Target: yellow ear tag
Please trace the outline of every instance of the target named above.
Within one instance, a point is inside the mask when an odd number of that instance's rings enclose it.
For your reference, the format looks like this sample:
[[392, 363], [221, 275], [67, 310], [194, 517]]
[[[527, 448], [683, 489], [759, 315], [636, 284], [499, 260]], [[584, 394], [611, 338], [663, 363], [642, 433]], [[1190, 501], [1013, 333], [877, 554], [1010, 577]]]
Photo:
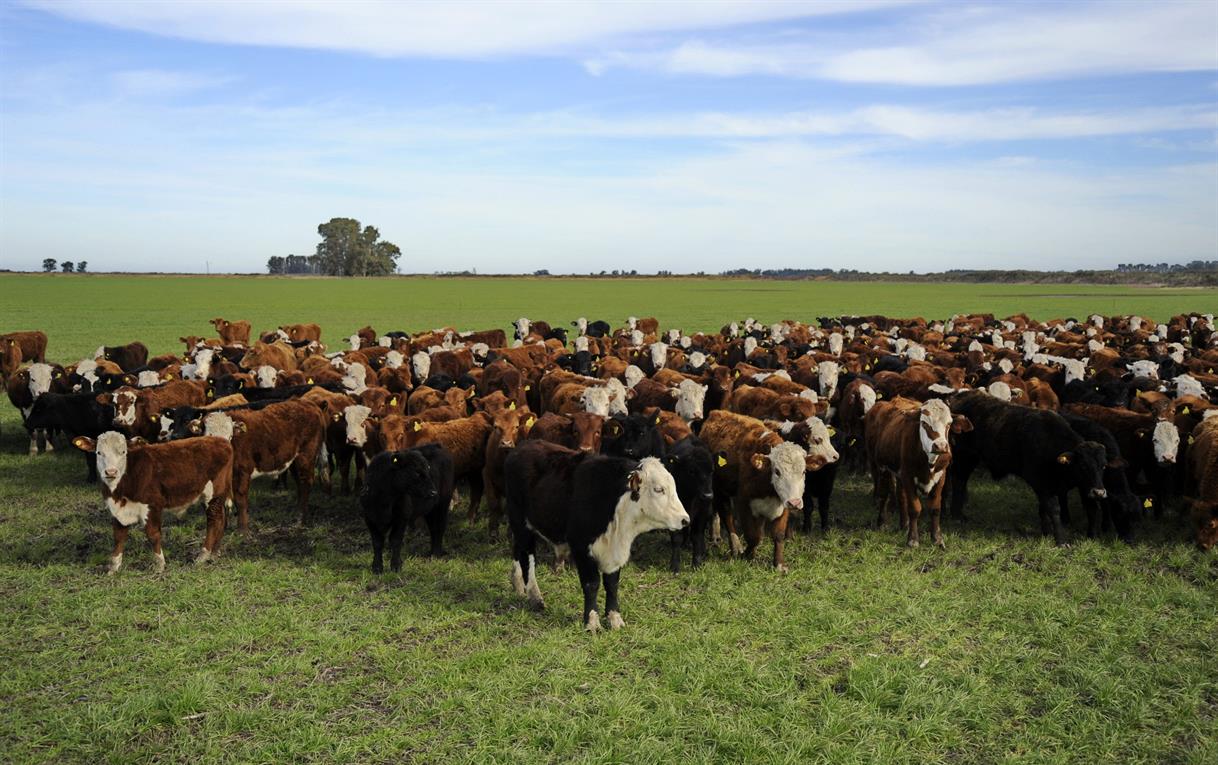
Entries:
[[390, 398], [389, 405], [392, 406], [396, 406], [397, 402], [397, 400], [396, 396]]
[[1136, 393], [1136, 397], [1143, 397], [1144, 395], [1144, 391], [1140, 390], [1139, 389]]
[[524, 385], [524, 391], [528, 391], [531, 390], [531, 386], [529, 385]]
[[1188, 439], [1188, 442], [1191, 446], [1191, 444], [1195, 443], [1195, 436], [1191, 435], [1190, 435]]
[[1153, 503], [1152, 499], [1148, 498], [1143, 502], [1143, 507], [1148, 509], [1153, 507]]
[[828, 432], [831, 437], [836, 436], [837, 432], [835, 428], [829, 427]]
[[516, 403], [517, 402], [513, 401], [509, 403], [508, 410], [513, 412], [516, 408]]
[[857, 438], [852, 438], [849, 443], [850, 446], [854, 446], [857, 442]]
[[307, 381], [308, 384], [313, 384], [314, 381], [313, 378], [308, 378]]
[[416, 432], [421, 431], [422, 427], [421, 423], [417, 422], [415, 422], [413, 426], [413, 430]]
[[883, 396], [882, 392], [876, 391], [876, 396], [877, 400], [883, 398]]
[[722, 467], [726, 466], [727, 462], [726, 458], [722, 456], [718, 456], [717, 461], [718, 467]]
[[1190, 413], [1190, 407], [1186, 405], [1181, 411], [1182, 414], [1186, 414], [1186, 415]]
[[392, 462], [396, 463], [397, 461], [398, 463], [398, 458], [399, 457], [395, 456], [392, 458]]
[[525, 422], [525, 428], [531, 428], [535, 422], [535, 418], [531, 415]]

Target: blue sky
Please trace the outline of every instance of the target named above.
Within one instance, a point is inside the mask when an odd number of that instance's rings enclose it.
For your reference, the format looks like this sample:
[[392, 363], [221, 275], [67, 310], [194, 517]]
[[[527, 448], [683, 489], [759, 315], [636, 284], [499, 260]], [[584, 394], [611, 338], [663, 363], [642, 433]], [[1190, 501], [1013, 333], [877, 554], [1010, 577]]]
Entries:
[[68, 2], [0, 4], [0, 268], [33, 269], [45, 258], [88, 261], [95, 270], [262, 271], [269, 256], [313, 252], [317, 224], [334, 216], [358, 217], [404, 248], [403, 271], [576, 272], [623, 269], [715, 272], [734, 267], [819, 267], [926, 271], [969, 267], [1102, 268], [1129, 261], [1218, 259], [1218, 2], [941, 3], [937, 2], [565, 3]]

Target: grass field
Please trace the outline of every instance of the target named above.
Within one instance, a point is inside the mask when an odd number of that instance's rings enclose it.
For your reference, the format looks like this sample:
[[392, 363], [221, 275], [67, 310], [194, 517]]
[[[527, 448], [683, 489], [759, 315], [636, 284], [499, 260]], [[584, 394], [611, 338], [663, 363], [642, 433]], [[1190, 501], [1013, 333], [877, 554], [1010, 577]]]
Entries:
[[[295, 527], [291, 495], [255, 481], [251, 533], [226, 536], [221, 560], [200, 568], [189, 564], [203, 537], [201, 512], [166, 522], [167, 572], [156, 577], [142, 535], [134, 534], [120, 576], [100, 574], [111, 544], [108, 517], [77, 453], [29, 456], [16, 412], [6, 404], [0, 412], [0, 739], [4, 761], [19, 762], [1136, 762], [1218, 763], [1218, 556], [1198, 554], [1187, 542], [1183, 520], [1145, 521], [1134, 545], [1080, 539], [1064, 550], [1039, 537], [1031, 494], [1018, 484], [976, 479], [970, 524], [946, 524], [948, 550], [906, 549], [898, 530], [875, 530], [863, 479], [839, 479], [833, 532], [797, 538], [788, 549], [789, 575], [715, 552], [701, 570], [669, 574], [665, 540], [644, 536], [621, 580], [626, 630], [589, 637], [579, 630], [580, 595], [575, 573], [539, 572], [549, 610], [534, 614], [510, 590], [505, 549], [459, 519], [451, 525], [447, 560], [424, 559], [422, 534], [412, 533], [402, 574], [372, 577], [365, 531], [352, 498], [316, 496], [313, 525]], [[657, 315], [665, 325], [714, 330], [731, 318], [800, 319], [845, 312], [938, 315], [975, 310], [1050, 316], [1122, 312], [1161, 319], [1183, 310], [1218, 310], [1218, 296], [1202, 291], [1000, 285], [901, 285], [699, 280], [394, 280], [370, 281], [30, 276], [0, 275], [0, 329], [44, 328], [54, 360], [72, 362], [101, 344], [143, 339], [155, 353], [178, 349], [177, 336], [206, 333], [212, 316], [250, 319], [258, 329], [290, 321], [319, 321], [331, 342], [368, 322], [378, 329], [506, 327], [518, 315], [557, 320]]]

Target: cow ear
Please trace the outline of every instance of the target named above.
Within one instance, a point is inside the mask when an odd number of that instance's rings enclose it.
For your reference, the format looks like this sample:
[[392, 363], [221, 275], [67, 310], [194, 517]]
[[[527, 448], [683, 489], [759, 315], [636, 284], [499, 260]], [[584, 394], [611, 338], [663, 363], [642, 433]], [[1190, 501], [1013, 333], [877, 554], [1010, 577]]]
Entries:
[[728, 462], [727, 455], [727, 451], [719, 451], [715, 456], [715, 461], [716, 467], [722, 468], [727, 466]]
[[676, 399], [680, 397], [680, 391], [676, 389], [669, 389], [669, 394], [672, 398]]
[[1067, 465], [1071, 464], [1073, 457], [1072, 452], [1064, 452], [1059, 454], [1057, 458], [1057, 462], [1063, 465]]
[[1139, 439], [1143, 439], [1147, 436], [1149, 431], [1146, 429], [1136, 429], [1136, 435]]
[[623, 432], [622, 424], [617, 419], [608, 419], [603, 426], [603, 436], [611, 439], [615, 439], [621, 436]]
[[970, 432], [974, 429], [970, 420], [965, 415], [956, 415], [953, 419], [951, 430], [956, 433]]
[[769, 465], [769, 458], [766, 456], [755, 452], [750, 459], [751, 464], [756, 470], [763, 471], [767, 469]]
[[108, 392], [97, 395], [95, 399], [97, 403], [104, 406], [108, 406], [112, 405], [113, 398], [111, 393]]
[[628, 484], [631, 494], [631, 499], [634, 501], [638, 501], [640, 497], [641, 479], [641, 474], [638, 470], [630, 472], [628, 479]]
[[1124, 469], [1128, 467], [1127, 461], [1121, 457], [1115, 457], [1115, 458], [1107, 462], [1106, 467], [1114, 469]]
[[148, 443], [143, 437], [139, 436], [135, 436], [128, 439], [128, 444], [132, 446], [144, 446]]
[[78, 436], [71, 441], [74, 446], [82, 451], [91, 453], [95, 451], [95, 443], [93, 439], [85, 436]]
[[245, 433], [248, 431], [248, 427], [247, 423], [243, 422], [236, 422], [233, 427], [234, 433]]

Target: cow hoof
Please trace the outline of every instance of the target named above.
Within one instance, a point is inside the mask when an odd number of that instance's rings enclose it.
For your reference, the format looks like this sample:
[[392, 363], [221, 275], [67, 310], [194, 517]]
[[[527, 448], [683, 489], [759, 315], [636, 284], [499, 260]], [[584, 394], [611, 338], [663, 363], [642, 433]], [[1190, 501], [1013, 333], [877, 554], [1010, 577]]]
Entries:
[[920, 542], [917, 540], [908, 540], [907, 546], [911, 548], [917, 548], [920, 546]]
[[943, 540], [939, 540], [936, 542], [936, 546], [941, 550], [947, 550], [946, 545], [944, 541]]
[[600, 625], [598, 613], [595, 611], [590, 611], [584, 625], [584, 629], [586, 632], [593, 633], [599, 632], [601, 628]]
[[774, 568], [778, 573], [785, 574], [789, 573], [789, 567], [785, 564], [779, 564]]
[[118, 572], [122, 564], [122, 554], [116, 556], [112, 556], [106, 572], [107, 576], [113, 576]]
[[744, 553], [744, 546], [740, 540], [738, 535], [734, 533], [730, 535], [730, 544], [731, 552], [735, 555], [740, 555]]
[[619, 612], [615, 611], [608, 611], [607, 618], [608, 625], [611, 630], [615, 630], [623, 628], [625, 626], [625, 622]]
[[166, 563], [164, 554], [162, 553], [155, 556], [156, 561], [154, 566], [156, 574], [160, 574], [164, 573]]
[[513, 587], [518, 595], [522, 596], [526, 596], [526, 590], [521, 568], [518, 562], [514, 562], [510, 580]]
[[206, 548], [203, 548], [195, 559], [195, 564], [203, 564], [211, 560], [213, 556]]

